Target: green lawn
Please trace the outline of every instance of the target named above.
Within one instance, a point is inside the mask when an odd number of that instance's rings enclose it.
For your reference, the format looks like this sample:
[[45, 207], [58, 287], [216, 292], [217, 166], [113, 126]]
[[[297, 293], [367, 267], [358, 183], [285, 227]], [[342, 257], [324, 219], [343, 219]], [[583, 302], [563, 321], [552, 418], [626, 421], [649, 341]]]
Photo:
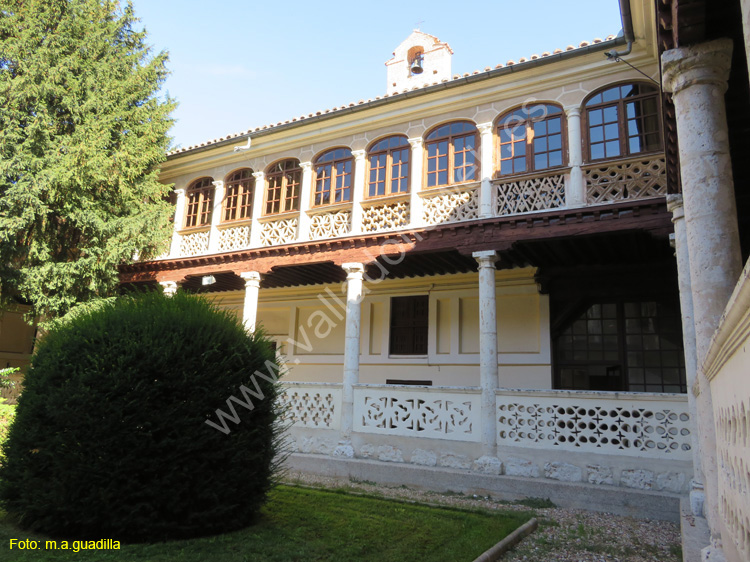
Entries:
[[[530, 513], [506, 512], [485, 512], [431, 507], [343, 493], [286, 486], [279, 486], [272, 492], [258, 525], [225, 535], [190, 540], [151, 544], [122, 545], [120, 550], [78, 552], [45, 550], [43, 537], [18, 530], [6, 517], [0, 519], [0, 559], [34, 562], [67, 560], [86, 561], [139, 561], [160, 562], [171, 561], [202, 562], [208, 560], [220, 562], [264, 561], [273, 562], [340, 560], [375, 561], [381, 562], [411, 560], [456, 562], [472, 560], [530, 518]], [[40, 540], [38, 550], [9, 550], [11, 538]]]

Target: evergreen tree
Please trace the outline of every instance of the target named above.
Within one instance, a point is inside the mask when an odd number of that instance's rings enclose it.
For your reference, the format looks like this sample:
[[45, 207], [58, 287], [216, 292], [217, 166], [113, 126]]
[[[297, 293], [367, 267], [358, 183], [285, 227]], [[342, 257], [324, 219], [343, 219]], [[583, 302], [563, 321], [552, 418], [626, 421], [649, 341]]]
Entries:
[[165, 52], [153, 56], [144, 30], [138, 30], [131, 2], [122, 7], [118, 0], [0, 0], [0, 297], [19, 297], [31, 303], [35, 313], [50, 316], [62, 315], [76, 303], [114, 294], [118, 280], [117, 266], [138, 252], [141, 257], [153, 257], [164, 250], [169, 237], [171, 208], [166, 200], [170, 187], [157, 182], [158, 169], [168, 148], [173, 100], [157, 98], [157, 91], [167, 75]]

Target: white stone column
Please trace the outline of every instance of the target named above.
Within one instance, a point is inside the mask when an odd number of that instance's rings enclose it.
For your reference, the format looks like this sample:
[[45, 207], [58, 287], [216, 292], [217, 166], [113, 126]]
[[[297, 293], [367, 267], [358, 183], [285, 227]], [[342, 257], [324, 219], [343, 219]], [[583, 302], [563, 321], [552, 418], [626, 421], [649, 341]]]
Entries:
[[259, 291], [261, 276], [258, 272], [251, 271], [249, 272], [241, 272], [240, 276], [245, 282], [245, 296], [243, 306], [243, 323], [247, 332], [254, 332], [256, 326]]
[[178, 283], [175, 281], [164, 281], [159, 283], [163, 289], [163, 294], [168, 297], [174, 296], [177, 291], [179, 287]]
[[491, 181], [494, 169], [493, 150], [493, 122], [488, 122], [477, 125], [480, 135], [481, 180], [480, 195], [480, 218], [489, 218], [494, 216], [493, 209], [493, 198]]
[[259, 220], [263, 213], [263, 205], [266, 188], [264, 172], [261, 171], [252, 173], [255, 180], [253, 197], [252, 216], [250, 238], [250, 247], [258, 247], [261, 243], [261, 224]]
[[362, 219], [363, 215], [362, 202], [364, 195], [365, 188], [366, 150], [354, 150], [352, 153], [355, 159], [354, 166], [354, 179], [352, 189], [352, 204], [351, 227], [350, 232], [354, 234], [362, 233]]
[[353, 430], [353, 415], [354, 407], [353, 386], [359, 382], [359, 365], [361, 322], [361, 303], [363, 296], [363, 284], [364, 266], [360, 263], [345, 263], [341, 266], [347, 274], [347, 284], [344, 364], [343, 377], [341, 419], [341, 440], [334, 452], [334, 456], [353, 457], [353, 448], [351, 444], [351, 434]]
[[422, 214], [422, 201], [420, 194], [422, 189], [423, 175], [423, 161], [424, 157], [423, 140], [421, 137], [407, 139], [411, 147], [410, 162], [410, 226], [414, 228], [423, 226], [424, 222]]
[[741, 271], [739, 239], [724, 97], [731, 63], [732, 42], [726, 38], [689, 47], [668, 50], [661, 56], [664, 90], [673, 93], [677, 127], [687, 243], [690, 266], [690, 279], [694, 316], [697, 365], [696, 387], [698, 415], [706, 502], [704, 511], [714, 538], [720, 536], [721, 522], [719, 511], [718, 479], [711, 389], [701, 367], [711, 339]]
[[310, 231], [310, 217], [308, 213], [311, 204], [312, 196], [312, 162], [304, 162], [300, 164], [302, 171], [302, 177], [300, 191], [299, 209], [300, 209], [298, 228], [298, 241], [309, 241]]
[[580, 108], [576, 106], [564, 108], [567, 118], [568, 146], [570, 173], [566, 187], [566, 206], [569, 208], [579, 207], [585, 205], [586, 201], [586, 189], [584, 175], [581, 167], [583, 162], [582, 149], [581, 123]]
[[212, 208], [211, 224], [209, 238], [208, 253], [217, 253], [219, 248], [219, 229], [218, 227], [221, 222], [222, 217], [221, 214], [225, 192], [224, 182], [220, 180], [213, 182], [214, 187], [214, 196]]
[[478, 264], [479, 302], [479, 331], [481, 403], [481, 427], [482, 457], [475, 462], [474, 469], [482, 472], [499, 474], [501, 465], [497, 458], [496, 443], [496, 397], [495, 392], [498, 386], [498, 370], [497, 341], [495, 263], [498, 257], [496, 251], [482, 251], [472, 253]]
[[699, 421], [699, 414], [697, 404], [698, 398], [693, 390], [696, 382], [697, 365], [695, 341], [695, 331], [693, 315], [693, 306], [690, 277], [690, 264], [688, 252], [687, 237], [684, 215], [683, 198], [681, 194], [672, 194], [667, 196], [667, 203], [668, 209], [672, 214], [672, 221], [674, 225], [674, 245], [678, 271], [678, 284], [680, 299], [685, 365], [688, 403], [688, 407], [692, 422], [692, 429], [691, 440], [693, 463], [693, 479], [691, 483], [690, 502], [692, 513], [697, 516], [703, 516], [703, 508], [705, 500], [703, 477], [701, 462], [701, 448], [698, 430], [705, 422]]
[[173, 226], [173, 232], [170, 250], [170, 257], [174, 258], [179, 256], [181, 237], [178, 231], [182, 228], [185, 214], [186, 198], [186, 190], [183, 188], [173, 190], [175, 191], [176, 197], [176, 205]]

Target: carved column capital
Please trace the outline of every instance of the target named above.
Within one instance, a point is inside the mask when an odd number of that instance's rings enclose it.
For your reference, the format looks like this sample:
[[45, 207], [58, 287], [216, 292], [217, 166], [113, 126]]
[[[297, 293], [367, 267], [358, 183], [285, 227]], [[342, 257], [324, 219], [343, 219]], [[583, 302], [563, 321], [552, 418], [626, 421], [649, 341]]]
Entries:
[[304, 172], [308, 172], [312, 170], [312, 162], [310, 161], [305, 161], [307, 162], [302, 162], [301, 161], [300, 166]]
[[364, 272], [364, 265], [361, 263], [343, 263], [341, 266], [347, 274], [347, 279], [362, 279]]
[[422, 147], [423, 145], [423, 138], [421, 137], [413, 137], [415, 138], [411, 138], [407, 139], [412, 149], [417, 149]]
[[245, 282], [245, 287], [259, 287], [260, 282], [262, 278], [261, 274], [257, 272], [253, 271], [243, 272], [239, 273], [239, 275]]
[[577, 106], [569, 106], [564, 108], [564, 111], [568, 119], [572, 118], [576, 118], [580, 117], [581, 113], [581, 109], [580, 106], [576, 105]]
[[498, 255], [496, 251], [492, 250], [487, 251], [481, 251], [473, 252], [472, 255], [478, 263], [479, 269], [486, 268], [490, 268], [494, 269], [496, 268], [495, 264], [498, 259]]
[[357, 162], [363, 162], [365, 158], [366, 154], [366, 150], [354, 150], [353, 149], [352, 154]]
[[477, 124], [477, 128], [479, 131], [481, 135], [491, 134], [493, 129], [493, 123], [491, 122], [487, 122], [485, 123]]
[[158, 283], [163, 287], [163, 292], [165, 296], [172, 297], [177, 291], [179, 287], [178, 283], [175, 281], [164, 281]]
[[712, 84], [719, 88], [723, 94], [727, 89], [732, 55], [732, 41], [728, 39], [719, 39], [692, 46], [673, 49], [667, 51], [662, 54], [662, 66], [663, 86], [665, 91], [677, 94], [683, 90], [695, 84]]
[[259, 172], [253, 172], [253, 174], [252, 174], [256, 181], [257, 182], [263, 181], [265, 176], [265, 172], [261, 171], [257, 171]]

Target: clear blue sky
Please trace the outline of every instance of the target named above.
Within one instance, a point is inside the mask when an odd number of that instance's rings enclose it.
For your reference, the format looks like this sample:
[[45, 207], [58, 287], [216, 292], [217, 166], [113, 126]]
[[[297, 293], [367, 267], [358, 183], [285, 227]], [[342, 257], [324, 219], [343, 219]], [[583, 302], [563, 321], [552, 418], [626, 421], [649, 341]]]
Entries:
[[300, 2], [237, 0], [133, 0], [135, 12], [149, 33], [148, 42], [157, 50], [169, 51], [171, 75], [163, 89], [181, 103], [174, 115], [178, 121], [171, 132], [174, 147], [185, 147], [222, 136], [386, 93], [385, 64], [395, 48], [416, 26], [450, 44], [454, 51], [452, 70], [454, 74], [469, 72], [572, 44], [617, 34], [621, 27], [618, 0], [504, 0], [463, 2], [429, 1], [381, 3], [362, 1]]

